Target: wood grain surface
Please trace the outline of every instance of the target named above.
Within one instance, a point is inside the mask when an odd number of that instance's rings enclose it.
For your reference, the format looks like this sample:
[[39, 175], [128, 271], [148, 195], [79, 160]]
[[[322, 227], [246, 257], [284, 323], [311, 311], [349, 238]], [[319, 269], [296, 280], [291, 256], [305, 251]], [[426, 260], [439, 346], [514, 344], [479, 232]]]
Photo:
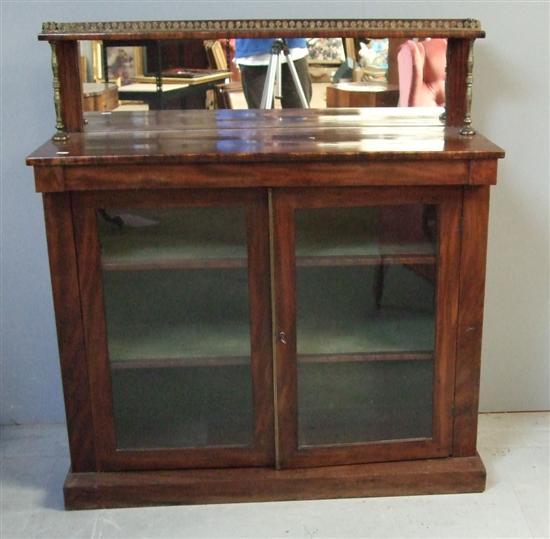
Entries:
[[486, 472], [478, 455], [472, 457], [409, 461], [377, 464], [325, 467], [300, 470], [276, 470], [268, 468], [258, 468], [218, 470], [199, 470], [163, 472], [97, 473], [83, 474], [69, 473], [64, 486], [65, 505], [67, 509], [90, 509], [139, 506], [264, 501], [353, 497], [435, 494], [466, 492], [479, 492], [484, 491]]
[[439, 122], [429, 116], [416, 125], [412, 116], [399, 113], [399, 109], [375, 109], [372, 115], [361, 109], [332, 109], [328, 111], [310, 109], [297, 112], [290, 110], [264, 111], [233, 110], [215, 111], [157, 111], [151, 116], [138, 113], [115, 113], [96, 116], [83, 133], [72, 133], [67, 143], [47, 142], [27, 158], [28, 165], [80, 165], [155, 164], [237, 162], [327, 161], [404, 160], [446, 160], [476, 158], [494, 159], [505, 155], [501, 149], [480, 135], [465, 137], [460, 135], [457, 128], [446, 128]]
[[79, 46], [78, 42], [67, 41], [56, 44], [56, 52], [58, 60], [59, 72], [61, 107], [61, 113], [65, 129], [69, 131], [81, 131], [83, 127], [82, 85], [80, 75], [80, 69]]
[[61, 370], [63, 385], [72, 470], [76, 472], [88, 472], [97, 470], [94, 438], [94, 428], [84, 332], [85, 330], [81, 313], [82, 309], [78, 277], [77, 256], [71, 216], [71, 202], [69, 193], [45, 194], [43, 198], [53, 296], [55, 311]]
[[457, 456], [473, 456], [476, 450], [482, 335], [487, 241], [489, 204], [489, 186], [465, 188], [463, 200], [463, 228], [461, 244], [459, 312], [455, 392], [454, 396], [455, 406], [453, 454]]

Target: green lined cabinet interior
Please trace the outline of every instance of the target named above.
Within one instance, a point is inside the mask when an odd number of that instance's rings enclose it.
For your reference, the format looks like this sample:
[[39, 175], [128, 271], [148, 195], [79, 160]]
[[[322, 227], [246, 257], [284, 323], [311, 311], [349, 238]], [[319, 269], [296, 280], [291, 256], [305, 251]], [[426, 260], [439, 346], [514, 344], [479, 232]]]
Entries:
[[252, 443], [253, 427], [249, 300], [248, 295], [246, 217], [244, 208], [194, 208], [140, 211], [107, 209], [103, 216], [116, 215], [115, 222], [99, 218], [108, 349], [113, 387], [113, 408], [118, 448], [191, 447], [224, 445], [248, 446]]
[[456, 239], [461, 200], [460, 190], [344, 188], [304, 192], [296, 189], [203, 191], [146, 192], [131, 195], [111, 192], [74, 194], [75, 223], [87, 348], [94, 360], [89, 366], [93, 410], [98, 422], [94, 434], [102, 470], [251, 466], [301, 467], [444, 456], [450, 453], [453, 350], [454, 326], [443, 326], [456, 307], [456, 286], [451, 278], [457, 264]]

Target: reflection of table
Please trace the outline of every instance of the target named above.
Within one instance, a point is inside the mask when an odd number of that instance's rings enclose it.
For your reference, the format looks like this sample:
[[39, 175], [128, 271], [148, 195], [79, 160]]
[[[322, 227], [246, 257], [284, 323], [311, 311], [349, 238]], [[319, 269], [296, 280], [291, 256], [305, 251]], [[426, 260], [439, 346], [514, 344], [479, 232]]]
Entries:
[[151, 110], [170, 109], [205, 109], [206, 91], [212, 88], [218, 83], [225, 80], [229, 72], [207, 72], [202, 76], [195, 76], [191, 78], [171, 76], [162, 78], [161, 91], [158, 90], [155, 77], [147, 76], [137, 77], [133, 83], [119, 88], [120, 99], [146, 102]]
[[145, 83], [139, 82], [119, 87], [119, 96], [121, 100], [136, 101], [143, 101], [148, 105], [150, 110], [157, 110], [165, 108], [184, 108], [176, 105], [180, 104], [185, 94], [185, 90], [190, 86], [187, 84], [162, 84], [162, 91], [158, 91], [156, 83]]
[[350, 82], [335, 84], [327, 87], [327, 107], [331, 108], [336, 107], [392, 107], [397, 106], [399, 98], [399, 91], [397, 85], [383, 82]]
[[[199, 69], [173, 68], [162, 72], [162, 83], [186, 83], [190, 85], [204, 84], [210, 82], [222, 82], [231, 77], [231, 72], [224, 70]], [[156, 77], [152, 76], [140, 76], [136, 78], [136, 82], [151, 82], [156, 81]]]
[[104, 112], [114, 110], [118, 105], [118, 93], [116, 85], [113, 83], [85, 83], [83, 85], [83, 112], [96, 111]]

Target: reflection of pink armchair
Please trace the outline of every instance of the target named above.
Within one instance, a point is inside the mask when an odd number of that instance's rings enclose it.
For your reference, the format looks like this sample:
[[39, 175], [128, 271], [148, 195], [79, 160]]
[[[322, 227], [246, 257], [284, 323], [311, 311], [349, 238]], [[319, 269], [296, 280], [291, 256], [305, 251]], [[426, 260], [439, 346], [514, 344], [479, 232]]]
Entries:
[[418, 106], [443, 106], [445, 102], [445, 74], [447, 39], [427, 39], [417, 42], [410, 40], [400, 46], [397, 57], [399, 80], [399, 106], [405, 107]]

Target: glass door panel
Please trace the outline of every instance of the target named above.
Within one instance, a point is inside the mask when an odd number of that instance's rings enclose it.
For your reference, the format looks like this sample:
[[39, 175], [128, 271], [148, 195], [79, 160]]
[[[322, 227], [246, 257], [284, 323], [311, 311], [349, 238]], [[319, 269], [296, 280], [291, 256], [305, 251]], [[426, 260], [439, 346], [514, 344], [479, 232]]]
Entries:
[[227, 446], [247, 446], [251, 444], [254, 430], [250, 357], [250, 332], [247, 263], [246, 211], [242, 208], [189, 208], [156, 210], [109, 208], [98, 211], [98, 220], [108, 351], [111, 374], [113, 407], [117, 449], [132, 449]]
[[432, 433], [433, 366], [435, 315], [434, 311], [437, 235], [433, 206], [408, 205], [402, 206], [313, 209], [296, 210], [296, 267], [298, 398], [298, 446], [354, 443], [407, 438], [429, 438]]
[[299, 363], [298, 369], [299, 415], [299, 446], [308, 446], [356, 443], [414, 438], [430, 438], [432, 433], [432, 362], [428, 360], [413, 361], [343, 361], [339, 363]]
[[290, 298], [288, 304], [278, 306], [277, 370], [281, 440], [281, 466], [313, 466], [446, 456], [450, 442], [451, 394], [454, 353], [457, 251], [453, 238], [457, 237], [460, 206], [458, 191], [367, 188], [363, 189], [343, 188], [310, 192], [287, 190], [275, 198], [276, 252], [281, 253], [285, 245], [290, 245], [292, 253], [276, 262], [276, 278], [278, 294]]

